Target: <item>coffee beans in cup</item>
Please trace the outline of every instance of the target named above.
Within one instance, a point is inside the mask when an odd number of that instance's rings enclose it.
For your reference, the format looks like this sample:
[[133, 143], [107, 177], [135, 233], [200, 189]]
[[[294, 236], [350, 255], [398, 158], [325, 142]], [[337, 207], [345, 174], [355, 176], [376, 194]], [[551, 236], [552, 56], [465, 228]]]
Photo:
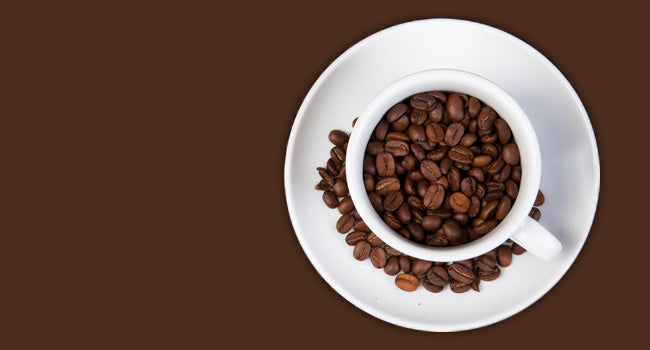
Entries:
[[[506, 197], [510, 199], [510, 207], [516, 197], [521, 176], [521, 166], [511, 166], [510, 174], [503, 174], [503, 187], [494, 183], [488, 184], [494, 174], [485, 169], [496, 159], [502, 159], [504, 164], [495, 164], [496, 168], [508, 165], [501, 155], [504, 145], [512, 142], [509, 129], [503, 120], [495, 116], [493, 123], [499, 144], [486, 143], [485, 151], [472, 159], [477, 165], [467, 170], [458, 167], [455, 160], [449, 157], [449, 147], [437, 145], [428, 150], [417, 142], [412, 142], [411, 135], [417, 140], [423, 140], [419, 127], [408, 128], [414, 124], [409, 113], [413, 107], [405, 104], [392, 108], [390, 120], [400, 121], [395, 129], [387, 116], [375, 129], [370, 152], [376, 155], [364, 163], [364, 183], [374, 207], [389, 225], [402, 235], [432, 246], [445, 246], [480, 237], [473, 225], [473, 220], [480, 219], [478, 231], [487, 233], [506, 215], [509, 208]], [[337, 232], [345, 235], [345, 243], [350, 247], [352, 257], [361, 262], [366, 261], [395, 279], [395, 287], [411, 293], [421, 287], [432, 293], [442, 292], [447, 284], [453, 293], [464, 293], [471, 289], [480, 292], [480, 281], [493, 281], [501, 275], [501, 269], [511, 265], [514, 256], [526, 253], [525, 249], [509, 240], [496, 249], [473, 259], [454, 262], [432, 262], [414, 258], [404, 254], [387, 245], [368, 228], [359, 216], [347, 191], [347, 182], [345, 178], [345, 155], [349, 134], [340, 130], [333, 130], [328, 137], [333, 146], [325, 166], [317, 169], [320, 179], [314, 188], [323, 192], [323, 202], [328, 208], [336, 209], [341, 216], [334, 225]], [[428, 114], [417, 111], [413, 120], [425, 127], [424, 136], [428, 141], [427, 130], [437, 140], [444, 140], [446, 132], [445, 121], [450, 118], [446, 105], [443, 110], [439, 101], [452, 100], [452, 114], [458, 119], [462, 105], [470, 115], [479, 115], [482, 104], [470, 96], [465, 107], [464, 96], [431, 92], [437, 103]], [[449, 139], [470, 149], [481, 141], [477, 133], [468, 133], [458, 136], [460, 125]], [[401, 157], [386, 151], [385, 142], [392, 140], [405, 142], [410, 150]], [[427, 209], [424, 205], [424, 197], [432, 184], [441, 185], [430, 191], [426, 203], [439, 201], [438, 195], [448, 196], [437, 209]], [[433, 103], [429, 97], [420, 95], [414, 99], [416, 105], [429, 109]], [[535, 206], [528, 215], [537, 220], [541, 219], [541, 211]], [[392, 143], [389, 148], [401, 154], [402, 143]], [[542, 205], [545, 199], [541, 190], [535, 202], [536, 206]], [[420, 121], [432, 115], [441, 122], [434, 126], [434, 122]], [[462, 150], [452, 157], [462, 160], [469, 155]], [[450, 185], [460, 190], [448, 194]], [[494, 199], [483, 201], [489, 192]], [[383, 181], [388, 176], [399, 180]], [[420, 164], [425, 160], [424, 173]], [[411, 172], [415, 175], [415, 179], [407, 175]], [[375, 190], [381, 181], [380, 191]]]

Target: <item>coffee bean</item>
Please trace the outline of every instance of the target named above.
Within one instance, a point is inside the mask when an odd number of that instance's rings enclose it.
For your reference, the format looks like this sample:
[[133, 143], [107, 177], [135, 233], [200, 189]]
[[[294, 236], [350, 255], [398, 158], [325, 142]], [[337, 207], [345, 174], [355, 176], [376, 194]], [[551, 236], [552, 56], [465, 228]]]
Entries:
[[452, 121], [461, 121], [464, 117], [464, 103], [459, 94], [451, 94], [448, 98], [447, 102], [446, 107], [447, 114]]
[[352, 123], [352, 127], [354, 127], [358, 119], [358, 117], [357, 117], [353, 119]]
[[442, 209], [436, 209], [434, 210], [427, 210], [427, 215], [435, 215], [441, 217], [442, 219], [446, 219], [450, 218], [453, 214], [450, 210]]
[[336, 178], [335, 181], [334, 186], [331, 188], [338, 197], [343, 197], [347, 195], [348, 193], [348, 187], [346, 182], [340, 178]]
[[447, 129], [445, 135], [445, 141], [449, 146], [453, 146], [457, 145], [460, 141], [464, 133], [464, 127], [462, 123], [458, 122], [453, 122]]
[[331, 130], [328, 136], [330, 142], [336, 146], [340, 146], [342, 147], [347, 141], [348, 143], [349, 136], [344, 132], [340, 130]]
[[395, 281], [395, 285], [400, 289], [409, 292], [415, 291], [419, 285], [419, 280], [415, 276], [405, 273], [397, 275]]
[[499, 152], [496, 146], [492, 144], [485, 144], [481, 146], [481, 150], [483, 154], [491, 156], [492, 158], [496, 158], [499, 156]]
[[468, 172], [469, 175], [476, 180], [476, 181], [481, 182], [485, 181], [485, 176], [483, 172], [480, 168], [471, 168]]
[[[502, 191], [489, 191], [483, 198], [483, 200], [487, 202], [495, 200], [499, 200], [504, 196], [504, 192]], [[478, 193], [478, 188], [477, 191]]]
[[493, 269], [494, 270], [488, 271], [479, 270], [478, 273], [479, 278], [484, 281], [492, 281], [496, 279], [500, 276], [500, 269], [498, 266]]
[[473, 259], [464, 259], [466, 260], [455, 261], [454, 263], [462, 265], [466, 267], [470, 270], [473, 270], [474, 268], [474, 263]]
[[352, 214], [353, 214], [353, 216], [357, 221], [353, 226], [353, 230], [359, 230], [367, 232], [371, 232], [365, 223], [358, 214], [357, 210], [355, 209]]
[[467, 232], [460, 226], [457, 221], [452, 218], [448, 218], [443, 224], [441, 228], [445, 236], [448, 240], [450, 244], [455, 245], [466, 242], [468, 238]]
[[330, 186], [333, 186], [334, 184], [334, 179], [332, 175], [325, 169], [321, 167], [320, 166], [317, 170], [322, 179]]
[[355, 209], [354, 205], [350, 196], [347, 196], [341, 200], [338, 206], [338, 211], [342, 214], [346, 214], [350, 213]]
[[369, 174], [365, 173], [363, 174], [364, 186], [367, 192], [368, 191], [373, 191], [375, 187], [375, 181], [373, 176]]
[[481, 223], [481, 224], [474, 226], [474, 231], [476, 234], [483, 235], [491, 231], [495, 228], [498, 223], [498, 220], [494, 219], [488, 219]]
[[453, 191], [458, 191], [460, 190], [461, 178], [461, 173], [457, 168], [453, 168], [448, 171], [447, 177], [449, 182], [450, 188]]
[[408, 171], [412, 170], [418, 167], [418, 160], [412, 154], [408, 154], [402, 159], [401, 163], [400, 163], [403, 168]]
[[497, 159], [492, 162], [486, 167], [486, 172], [487, 170], [488, 174], [493, 175], [501, 171], [503, 167], [505, 164], [504, 160], [500, 159]]
[[384, 249], [380, 247], [376, 247], [371, 250], [370, 254], [370, 258], [372, 265], [376, 268], [382, 268], [386, 265], [387, 259], [386, 253]]
[[393, 213], [389, 212], [384, 212], [382, 217], [388, 226], [395, 230], [396, 230], [402, 227], [402, 224]]
[[394, 140], [390, 140], [385, 142], [384, 149], [387, 151], [391, 153], [395, 156], [400, 157], [407, 155], [409, 152], [409, 146], [406, 142], [402, 141]]
[[353, 256], [356, 260], [361, 261], [362, 261], [368, 258], [372, 249], [369, 243], [365, 241], [361, 241], [354, 246], [353, 252]]
[[383, 245], [384, 243], [375, 233], [371, 232], [368, 235], [367, 240], [371, 245], [373, 247], [378, 247]]
[[485, 183], [485, 184], [487, 188], [488, 192], [497, 191], [503, 191], [505, 190], [505, 186], [503, 183], [495, 181], [489, 181]]
[[341, 216], [337, 222], [336, 227], [338, 232], [341, 233], [346, 233], [351, 230], [354, 224], [354, 217], [350, 214], [346, 214]]
[[448, 268], [448, 272], [449, 276], [455, 280], [465, 284], [470, 284], [473, 280], [473, 273], [471, 269], [464, 265], [457, 263], [452, 263]]
[[469, 198], [464, 194], [460, 192], [454, 192], [450, 197], [450, 204], [452, 208], [455, 212], [462, 213], [463, 213], [467, 212], [469, 208], [471, 203]]
[[471, 164], [475, 167], [478, 168], [486, 166], [492, 162], [492, 157], [489, 155], [479, 155], [474, 158]]
[[441, 292], [444, 288], [444, 286], [438, 286], [432, 283], [426, 279], [422, 279], [422, 284], [425, 289], [426, 290], [433, 293], [437, 293]]
[[491, 271], [495, 268], [497, 263], [495, 258], [489, 255], [485, 254], [486, 255], [482, 255], [477, 258], [477, 263], [476, 263], [480, 271]]
[[364, 173], [367, 173], [374, 176], [376, 173], [375, 161], [375, 157], [369, 156], [371, 155], [366, 154], [364, 157], [363, 165], [363, 169]]
[[408, 106], [402, 103], [399, 103], [394, 106], [388, 111], [386, 115], [386, 120], [391, 123], [392, 123], [396, 121], [407, 112], [408, 108]]
[[538, 222], [541, 217], [541, 213], [539, 209], [534, 207], [533, 207], [529, 213], [529, 216]]
[[477, 120], [479, 129], [486, 130], [492, 128], [493, 125], [496, 119], [496, 112], [492, 108], [488, 106], [484, 106], [480, 111]]
[[431, 181], [434, 181], [442, 176], [441, 171], [439, 167], [433, 160], [426, 159], [420, 162], [420, 171], [425, 178]]
[[434, 97], [435, 97], [438, 102], [446, 103], [447, 101], [447, 97], [443, 92], [435, 91], [428, 91], [430, 92], [425, 92], [428, 94]]
[[411, 209], [412, 221], [416, 223], [421, 225], [421, 222], [424, 215], [423, 212], [415, 209]]
[[498, 118], [494, 123], [494, 126], [496, 130], [499, 140], [502, 144], [504, 144], [508, 143], [511, 137], [511, 131], [506, 121]]
[[543, 194], [541, 190], [539, 190], [536, 198], [534, 204], [534, 206], [540, 206], [544, 204], [545, 200], [544, 194]]
[[423, 199], [423, 203], [427, 209], [435, 209], [439, 208], [442, 204], [445, 196], [445, 192], [444, 188], [440, 185], [431, 185], [427, 189]]
[[510, 165], [506, 164], [499, 173], [496, 174], [492, 176], [492, 179], [498, 182], [504, 182], [510, 178], [512, 168]]
[[460, 145], [467, 147], [469, 147], [471, 146], [477, 141], [478, 137], [473, 133], [465, 133], [461, 139], [460, 141]]
[[407, 274], [411, 272], [411, 259], [407, 256], [400, 256], [398, 259], [399, 265], [401, 270]]
[[390, 246], [386, 245], [384, 248], [387, 254], [389, 254], [393, 256], [398, 256], [402, 255], [402, 253], [394, 248], [393, 248]]
[[391, 132], [388, 132], [386, 137], [385, 139], [386, 141], [393, 140], [407, 142], [410, 140], [407, 134], [402, 132], [393, 131], [389, 131]]
[[397, 191], [401, 188], [399, 179], [395, 177], [387, 177], [380, 180], [376, 183], [375, 190], [380, 195], [384, 196], [391, 192]]
[[480, 199], [476, 196], [472, 196], [470, 199], [470, 207], [467, 212], [467, 215], [472, 218], [477, 216], [480, 212], [481, 208], [481, 203]]
[[391, 256], [386, 262], [384, 268], [384, 272], [388, 275], [393, 276], [400, 272], [399, 259], [397, 256]]
[[468, 164], [472, 163], [474, 156], [471, 150], [470, 151], [467, 147], [458, 145], [451, 148], [448, 154], [449, 158], [458, 163], [463, 164]]
[[339, 173], [339, 171], [337, 167], [335, 162], [330, 158], [327, 162], [326, 165], [326, 169], [329, 174], [331, 174], [331, 176], [337, 176]]
[[329, 190], [328, 190], [324, 192], [322, 197], [325, 204], [330, 208], [336, 208], [338, 205], [338, 199], [336, 195], [333, 191]]
[[512, 202], [510, 198], [511, 197], [505, 196], [501, 198], [501, 199], [495, 213], [495, 218], [499, 220], [503, 220], [511, 209]]
[[436, 123], [432, 123], [428, 125], [427, 125], [425, 129], [426, 138], [434, 142], [439, 142], [443, 140], [445, 135], [445, 131], [440, 124]]
[[509, 180], [506, 180], [505, 185], [507, 195], [513, 199], [517, 198], [518, 192], [518, 187], [515, 181], [511, 179], [507, 179]]
[[480, 109], [480, 104], [479, 100], [473, 97], [469, 97], [468, 106], [468, 110], [471, 117], [471, 118], [475, 118], [479, 113]]
[[514, 255], [520, 255], [526, 252], [526, 249], [516, 243], [513, 243], [511, 249]]
[[422, 225], [423, 229], [429, 232], [434, 232], [439, 229], [442, 225], [443, 219], [436, 215], [426, 215], [422, 220], [421, 227]]
[[511, 264], [512, 260], [512, 251], [510, 247], [506, 245], [502, 245], [497, 248], [497, 256], [498, 264], [502, 266], [503, 267], [507, 267]]
[[368, 195], [370, 201], [374, 209], [381, 215], [384, 211], [383, 203], [383, 199], [378, 193], [374, 192], [369, 192]]
[[414, 222], [413, 222], [406, 224], [406, 227], [409, 232], [412, 239], [418, 242], [422, 242], [423, 241], [425, 237], [425, 233], [422, 227], [418, 224]]
[[462, 293], [467, 292], [470, 288], [471, 290], [471, 283], [467, 284], [456, 280], [452, 280], [450, 284], [450, 289], [455, 293]]
[[411, 126], [419, 126], [423, 123], [428, 119], [428, 112], [423, 110], [418, 109], [414, 109], [411, 113], [410, 116], [410, 120], [412, 124]]
[[381, 120], [377, 125], [374, 131], [374, 136], [380, 141], [384, 141], [387, 133], [388, 131], [389, 125], [388, 121], [384, 120]]
[[514, 166], [512, 170], [511, 179], [517, 182], [520, 182], [521, 180], [521, 175], [522, 171], [521, 166]]
[[483, 199], [487, 193], [487, 189], [484, 183], [479, 183], [478, 182], [477, 187], [475, 194], [478, 198]]
[[345, 238], [347, 244], [351, 246], [354, 246], [358, 243], [367, 239], [367, 233], [363, 231], [354, 231], [347, 234], [346, 239]]
[[387, 194], [383, 201], [383, 205], [385, 210], [390, 211], [396, 211], [402, 204], [404, 200], [402, 193], [398, 191], [394, 191]]
[[346, 156], [344, 147], [337, 146], [332, 148], [330, 152], [330, 156], [333, 161], [338, 164], [342, 164], [345, 160], [345, 156]]
[[401, 132], [406, 130], [410, 123], [409, 117], [407, 115], [403, 115], [400, 117], [394, 122], [390, 124], [391, 128], [395, 131]]
[[426, 279], [432, 284], [437, 286], [442, 287], [449, 281], [450, 277], [448, 273], [446, 268], [442, 266], [433, 266], [426, 272]]
[[368, 143], [366, 150], [367, 154], [371, 155], [372, 156], [376, 156], [383, 152], [384, 152], [384, 143], [379, 141], [372, 141]]
[[502, 153], [503, 161], [513, 166], [517, 165], [519, 162], [519, 151], [517, 145], [513, 143], [509, 143], [505, 145], [504, 144], [502, 151]]
[[411, 106], [415, 109], [419, 109], [423, 110], [430, 111], [436, 106], [437, 102], [436, 98], [426, 93], [419, 93], [410, 97], [409, 102]]
[[377, 170], [377, 174], [382, 177], [395, 176], [395, 163], [394, 158], [392, 154], [388, 152], [380, 152], [376, 157], [375, 166]]
[[476, 192], [477, 184], [476, 179], [474, 179], [474, 178], [469, 176], [464, 178], [461, 182], [460, 187], [461, 191], [467, 196], [470, 197]]
[[474, 279], [471, 284], [471, 288], [477, 292], [480, 292], [480, 280], [478, 275], [478, 271], [476, 271], [474, 275]]
[[321, 180], [315, 187], [316, 190], [325, 191], [331, 188], [331, 187], [326, 181], [321, 179]]
[[415, 259], [412, 264], [411, 269], [412, 273], [417, 277], [420, 278], [424, 277], [429, 269], [433, 266], [433, 262], [419, 259]]

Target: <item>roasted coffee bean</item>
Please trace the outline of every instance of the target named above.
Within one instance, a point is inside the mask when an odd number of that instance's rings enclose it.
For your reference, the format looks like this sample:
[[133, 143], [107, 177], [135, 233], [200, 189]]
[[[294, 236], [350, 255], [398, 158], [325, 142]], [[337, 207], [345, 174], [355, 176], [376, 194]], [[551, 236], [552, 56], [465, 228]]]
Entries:
[[341, 146], [341, 147], [347, 142], [349, 138], [348, 134], [340, 130], [331, 130], [328, 136], [330, 142], [336, 146]]
[[476, 271], [474, 277], [474, 279], [471, 285], [471, 288], [477, 292], [480, 292], [480, 280], [478, 275], [478, 271]]
[[426, 272], [426, 279], [431, 283], [435, 285], [443, 288], [445, 284], [449, 282], [450, 277], [448, 273], [446, 268], [442, 266], [433, 266]]
[[452, 280], [450, 284], [450, 289], [455, 293], [462, 293], [467, 292], [470, 288], [471, 290], [471, 283], [467, 284], [456, 280]]
[[466, 242], [468, 238], [467, 232], [460, 226], [457, 221], [452, 218], [448, 218], [443, 224], [442, 227], [442, 231], [449, 242], [453, 245]]
[[500, 276], [500, 269], [498, 266], [493, 269], [494, 270], [488, 271], [479, 270], [478, 273], [479, 278], [484, 281], [492, 281], [496, 279]]
[[332, 208], [332, 209], [337, 207], [339, 202], [338, 203], [338, 198], [334, 192], [330, 190], [326, 190], [328, 191], [323, 192], [323, 200], [327, 207]]
[[473, 168], [469, 170], [468, 173], [471, 177], [475, 179], [479, 182], [481, 182], [485, 181], [485, 175], [483, 171], [479, 168]]
[[419, 280], [415, 276], [405, 273], [397, 275], [395, 281], [395, 285], [400, 289], [409, 292], [413, 292], [418, 288], [419, 284]]
[[483, 198], [483, 200], [487, 202], [495, 200], [499, 200], [504, 196], [504, 192], [502, 191], [489, 191]]
[[499, 265], [503, 267], [507, 267], [511, 264], [512, 260], [512, 251], [510, 247], [506, 245], [502, 245], [497, 248], [497, 260]]
[[333, 176], [325, 169], [321, 167], [320, 166], [317, 170], [322, 179], [330, 186], [333, 186], [335, 181], [334, 180]]
[[521, 166], [516, 166], [512, 168], [511, 179], [517, 182], [519, 182], [521, 181], [521, 177], [522, 171]]
[[410, 208], [412, 208], [416, 210], [423, 210], [425, 209], [424, 205], [419, 197], [415, 195], [412, 195], [408, 197], [406, 202]]
[[347, 196], [342, 199], [338, 205], [338, 211], [342, 214], [346, 214], [350, 213], [355, 209], [354, 205], [350, 196]]
[[336, 227], [338, 232], [341, 233], [346, 233], [351, 230], [354, 224], [354, 220], [355, 220], [352, 214], [345, 214], [341, 216], [337, 222]]
[[478, 137], [473, 133], [468, 133], [464, 134], [460, 141], [460, 145], [467, 147], [469, 147], [471, 146], [477, 141]]
[[399, 176], [404, 175], [406, 172], [406, 170], [401, 166], [399, 162], [395, 162], [395, 174]]
[[465, 213], [456, 213], [451, 217], [455, 220], [462, 226], [466, 226], [469, 222], [470, 221], [470, 217]]
[[468, 106], [468, 110], [471, 117], [472, 118], [474, 118], [479, 114], [480, 110], [480, 104], [479, 100], [473, 97], [469, 97]]
[[371, 155], [372, 156], [376, 156], [383, 152], [384, 152], [384, 143], [383, 143], [379, 141], [372, 141], [368, 143], [366, 150], [367, 154]]
[[422, 147], [421, 145], [417, 144], [412, 144], [411, 147], [411, 151], [413, 155], [419, 161], [420, 161], [426, 158], [426, 152]]
[[388, 226], [395, 230], [396, 230], [402, 227], [402, 224], [393, 213], [389, 212], [384, 212], [382, 217]]
[[396, 210], [395, 216], [397, 219], [399, 224], [400, 223], [405, 224], [411, 221], [411, 212], [409, 207], [407, 203], [403, 203], [397, 211]]
[[388, 121], [384, 120], [381, 120], [377, 125], [375, 128], [374, 133], [375, 138], [380, 141], [384, 141], [387, 133], [388, 131], [389, 125]]
[[459, 191], [460, 189], [460, 185], [462, 180], [461, 177], [461, 173], [457, 168], [453, 168], [448, 171], [447, 177], [449, 182], [450, 188], [453, 191]]
[[478, 198], [483, 199], [487, 193], [487, 189], [484, 183], [479, 183], [478, 182], [477, 187], [475, 194]]
[[399, 262], [400, 270], [408, 274], [409, 273], [411, 273], [411, 259], [407, 256], [400, 256], [398, 262]]
[[486, 167], [486, 172], [487, 170], [488, 174], [493, 175], [501, 171], [503, 167], [505, 164], [504, 160], [500, 159], [497, 159], [492, 162]]
[[402, 159], [401, 163], [400, 163], [403, 168], [408, 171], [412, 170], [418, 167], [418, 160], [412, 154], [408, 154]]
[[395, 249], [390, 246], [386, 245], [384, 248], [387, 254], [394, 256], [399, 256], [403, 254], [399, 251]]
[[534, 206], [540, 206], [544, 204], [545, 200], [544, 194], [543, 194], [541, 190], [538, 190], [538, 193], [534, 203]]
[[460, 264], [466, 266], [469, 270], [473, 270], [474, 268], [474, 263], [473, 259], [468, 259], [464, 260], [456, 261], [454, 263]]
[[427, 245], [438, 247], [443, 247], [448, 245], [449, 241], [444, 234], [440, 234], [436, 233], [437, 234], [432, 234], [428, 241], [427, 240]]
[[330, 158], [327, 162], [326, 164], [326, 168], [327, 172], [333, 176], [337, 176], [339, 174], [339, 170], [337, 167], [335, 162]]
[[439, 208], [442, 204], [444, 200], [445, 196], [445, 192], [444, 188], [440, 185], [431, 185], [427, 189], [423, 199], [423, 203], [427, 209], [435, 209]]
[[380, 215], [384, 212], [383, 203], [383, 199], [378, 193], [374, 192], [369, 192], [368, 195], [370, 201], [373, 207]]
[[491, 231], [495, 228], [498, 223], [498, 220], [494, 219], [488, 219], [481, 223], [481, 224], [474, 226], [474, 231], [476, 234], [483, 235]]
[[447, 145], [452, 146], [457, 145], [460, 141], [464, 133], [464, 127], [462, 123], [458, 122], [453, 122], [447, 129], [445, 135], [445, 141]]
[[442, 104], [438, 103], [434, 108], [433, 110], [429, 111], [428, 116], [429, 116], [429, 120], [434, 123], [438, 123], [442, 121], [444, 113], [445, 113]]
[[387, 112], [386, 116], [386, 120], [390, 123], [392, 123], [396, 121], [408, 111], [408, 107], [406, 104], [400, 103], [394, 106]]
[[502, 150], [502, 154], [503, 160], [504, 162], [513, 166], [517, 165], [519, 162], [519, 151], [517, 145], [513, 143], [509, 143], [505, 145], [504, 145]]
[[492, 162], [492, 157], [489, 155], [481, 155], [474, 158], [471, 164], [475, 167], [478, 168], [486, 166]]
[[448, 268], [448, 273], [450, 277], [457, 281], [461, 282], [465, 284], [471, 284], [474, 278], [472, 270], [466, 266], [458, 263], [452, 263]]
[[424, 198], [425, 195], [428, 188], [430, 187], [429, 182], [422, 177], [422, 179], [417, 182], [417, 195], [423, 198]]
[[496, 133], [492, 132], [492, 133], [486, 135], [480, 136], [480, 141], [485, 144], [490, 144], [495, 143], [498, 139]]
[[497, 266], [497, 262], [495, 258], [489, 255], [485, 254], [480, 256], [479, 256], [476, 263], [479, 269], [479, 270], [486, 271], [492, 271]]
[[420, 171], [425, 178], [431, 181], [434, 181], [442, 176], [441, 171], [439, 167], [434, 161], [427, 159], [420, 162]]
[[379, 176], [386, 177], [395, 175], [395, 163], [394, 158], [392, 154], [388, 152], [380, 152], [376, 157], [375, 166], [377, 170], [377, 173]]
[[511, 249], [514, 255], [520, 255], [526, 252], [526, 249], [516, 243], [513, 243]]
[[353, 256], [356, 260], [361, 261], [362, 261], [368, 258], [372, 249], [370, 244], [366, 241], [361, 241], [354, 246], [353, 252]]
[[425, 233], [423, 229], [419, 224], [413, 222], [406, 224], [406, 227], [410, 234], [412, 239], [418, 242], [422, 242], [423, 241], [425, 237]]
[[539, 209], [534, 207], [534, 209], [533, 207], [529, 213], [529, 216], [538, 222], [541, 217], [541, 213]]
[[423, 279], [422, 282], [422, 284], [425, 289], [426, 290], [433, 293], [437, 293], [441, 292], [444, 288], [444, 286], [438, 286], [432, 283], [428, 280], [427, 279]]
[[505, 189], [505, 184], [495, 181], [489, 181], [485, 183], [485, 184], [487, 188], [488, 192], [497, 191], [504, 191]]
[[384, 272], [388, 275], [393, 276], [400, 272], [399, 259], [397, 256], [391, 256], [386, 262], [384, 268]]
[[504, 144], [508, 143], [511, 137], [511, 131], [506, 121], [498, 118], [494, 123], [494, 126], [496, 130], [499, 140], [502, 144]]
[[481, 203], [480, 199], [476, 196], [472, 196], [470, 199], [470, 207], [467, 212], [467, 215], [472, 218], [476, 217], [480, 213], [481, 207]]
[[424, 215], [423, 212], [415, 209], [411, 209], [412, 219], [412, 221], [416, 223], [421, 225], [422, 217], [423, 219]]
[[464, 178], [461, 182], [460, 187], [461, 190], [466, 196], [470, 197], [476, 192], [477, 184], [476, 179], [473, 178], [468, 176]]
[[383, 245], [384, 243], [375, 233], [371, 232], [368, 235], [367, 240], [371, 245], [373, 247], [378, 247]]
[[348, 188], [347, 184], [343, 179], [339, 178], [338, 177], [335, 181], [334, 186], [331, 188], [338, 197], [343, 197], [347, 195], [348, 193]]
[[512, 167], [507, 164], [502, 168], [501, 172], [498, 173], [492, 176], [492, 179], [498, 182], [504, 182], [510, 178]]
[[426, 93], [419, 93], [410, 97], [409, 104], [415, 109], [419, 109], [423, 110], [430, 111], [436, 106], [437, 102], [436, 98]]
[[358, 119], [358, 117], [357, 117], [353, 119], [352, 123], [352, 127], [354, 127]]
[[339, 174], [340, 178], [346, 181], [346, 167], [344, 163], [340, 168], [340, 170]]
[[426, 158], [437, 162], [438, 161], [442, 160], [446, 156], [448, 151], [447, 147], [440, 147], [432, 151], [428, 152]]
[[453, 164], [453, 160], [452, 160], [447, 156], [445, 156], [440, 162], [440, 169], [443, 175], [444, 174], [448, 174], [448, 173], [451, 168]]
[[436, 215], [426, 215], [422, 220], [421, 227], [422, 225], [423, 229], [429, 232], [434, 232], [439, 229], [442, 225], [443, 220], [442, 219], [442, 218]]
[[367, 233], [363, 231], [353, 231], [348, 234], [345, 239], [347, 244], [351, 246], [355, 246], [358, 243], [367, 239]]
[[375, 190], [379, 195], [385, 196], [391, 192], [398, 191], [401, 187], [399, 179], [395, 177], [387, 177], [383, 178], [376, 183]]
[[445, 131], [441, 125], [437, 123], [431, 123], [426, 126], [425, 132], [427, 139], [432, 141], [435, 142], [439, 142], [443, 140], [445, 136]]
[[464, 103], [459, 94], [451, 94], [448, 98], [447, 102], [446, 107], [447, 114], [452, 121], [461, 121], [464, 117]]
[[392, 131], [388, 132], [386, 137], [385, 140], [387, 141], [392, 140], [408, 142], [410, 140], [407, 134], [402, 132], [401, 132]]
[[397, 231], [400, 235], [408, 239], [410, 239], [410, 233], [407, 229], [402, 227], [398, 230]]
[[402, 204], [404, 200], [403, 194], [402, 193], [398, 191], [394, 191], [387, 194], [383, 201], [383, 205], [385, 210], [388, 211], [396, 211]]
[[365, 173], [363, 174], [364, 186], [367, 192], [368, 191], [373, 191], [375, 187], [375, 180], [373, 176], [369, 174]]
[[408, 172], [408, 177], [415, 181], [420, 181], [424, 179], [424, 177], [420, 171], [421, 170], [417, 169]]
[[467, 212], [469, 208], [471, 203], [469, 198], [464, 194], [460, 192], [454, 192], [450, 197], [450, 204], [452, 208], [455, 212], [462, 213], [463, 213]]
[[372, 265], [376, 268], [382, 268], [386, 265], [387, 259], [386, 253], [384, 249], [380, 247], [373, 247], [370, 253], [370, 258]]
[[423, 110], [418, 109], [414, 109], [411, 113], [410, 116], [410, 120], [412, 124], [411, 126], [424, 124], [423, 123], [428, 120], [428, 112]]
[[496, 119], [496, 112], [492, 108], [488, 106], [484, 106], [480, 111], [477, 120], [479, 129], [486, 130], [492, 128], [493, 125]]
[[346, 156], [344, 147], [337, 146], [332, 148], [330, 152], [330, 156], [333, 161], [338, 164], [342, 164], [345, 160], [345, 156]]
[[325, 191], [331, 188], [331, 187], [326, 181], [321, 179], [321, 180], [315, 187], [316, 190]]
[[515, 181], [511, 179], [507, 179], [509, 180], [506, 180], [505, 185], [507, 195], [514, 199], [517, 197], [518, 193], [518, 187]]
[[420, 278], [424, 277], [429, 269], [433, 266], [433, 262], [419, 259], [415, 259], [412, 264], [411, 269], [412, 273], [417, 277]]
[[407, 155], [409, 152], [409, 146], [406, 142], [402, 141], [394, 140], [390, 140], [385, 142], [384, 149], [392, 154], [397, 157], [401, 157]]
[[390, 124], [391, 128], [395, 131], [401, 132], [406, 130], [410, 123], [409, 117], [406, 115], [402, 115], [401, 117], [394, 122]]
[[435, 91], [430, 91], [425, 93], [435, 97], [438, 102], [446, 103], [447, 101], [447, 97], [443, 92]]
[[364, 173], [367, 173], [374, 176], [376, 173], [375, 161], [375, 157], [373, 157], [368, 154], [367, 153], [364, 157], [363, 168]]
[[454, 161], [461, 164], [468, 164], [472, 163], [474, 156], [471, 150], [464, 146], [459, 145], [452, 147], [449, 151], [448, 156]]
[[500, 201], [495, 213], [495, 218], [499, 220], [503, 220], [507, 215], [511, 208], [512, 202], [509, 196], [503, 196]]
[[485, 144], [481, 146], [482, 153], [491, 156], [492, 158], [496, 158], [499, 156], [499, 152], [496, 146], [492, 144]]

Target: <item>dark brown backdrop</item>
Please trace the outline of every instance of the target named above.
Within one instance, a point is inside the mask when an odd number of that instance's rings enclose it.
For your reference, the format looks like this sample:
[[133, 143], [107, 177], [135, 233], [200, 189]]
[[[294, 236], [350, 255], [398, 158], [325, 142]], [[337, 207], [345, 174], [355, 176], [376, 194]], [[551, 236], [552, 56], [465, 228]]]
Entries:
[[[637, 160], [646, 161], [648, 55], [647, 42], [648, 22], [643, 8], [622, 2], [581, 5], [517, 2], [506, 4], [424, 1], [410, 4], [380, 0], [364, 3], [341, 2], [204, 5], [193, 3], [116, 4], [56, 3], [3, 9], [3, 92], [4, 220], [1, 261], [2, 281], [0, 342], [7, 348], [218, 348], [223, 342], [240, 345], [299, 344], [310, 347], [443, 346], [455, 348], [501, 341], [519, 347], [546, 348], [562, 342], [587, 345], [623, 345], [645, 338], [646, 296], [647, 178], [636, 172]], [[458, 334], [431, 334], [399, 328], [364, 314], [333, 291], [318, 275], [301, 250], [290, 225], [284, 198], [282, 170], [286, 143], [295, 113], [312, 83], [333, 59], [354, 43], [383, 28], [406, 21], [434, 17], [472, 19], [503, 29], [525, 40], [552, 60], [575, 87], [590, 114], [600, 148], [602, 184], [598, 212], [588, 241], [573, 267], [551, 292], [524, 312], [495, 325]]]

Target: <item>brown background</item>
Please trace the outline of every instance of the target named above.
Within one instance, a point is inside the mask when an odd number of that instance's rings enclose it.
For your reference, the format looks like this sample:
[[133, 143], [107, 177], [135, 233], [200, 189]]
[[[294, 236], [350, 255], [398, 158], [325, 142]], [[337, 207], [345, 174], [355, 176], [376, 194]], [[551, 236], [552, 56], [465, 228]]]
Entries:
[[[627, 345], [646, 338], [647, 296], [647, 178], [637, 172], [638, 160], [643, 164], [648, 125], [648, 22], [645, 9], [626, 2], [581, 5], [519, 2], [497, 5], [487, 2], [417, 2], [375, 1], [357, 4], [328, 2], [207, 5], [188, 3], [115, 4], [55, 3], [3, 9], [3, 189], [4, 226], [1, 253], [0, 345], [4, 348], [221, 348], [223, 342], [240, 346], [300, 345], [311, 348], [399, 346], [422, 348], [428, 346], [461, 347], [497, 343], [529, 348], [544, 348], [568, 342], [574, 345]], [[307, 260], [292, 231], [284, 199], [282, 170], [286, 143], [295, 113], [311, 85], [332, 60], [356, 42], [377, 31], [405, 21], [436, 17], [462, 18], [489, 24], [518, 36], [542, 52], [561, 69], [580, 95], [593, 123], [601, 155], [602, 183], [598, 212], [589, 239], [571, 270], [545, 297], [521, 313], [495, 325], [458, 334], [432, 334], [404, 329], [371, 317], [347, 302], [325, 283]]]

